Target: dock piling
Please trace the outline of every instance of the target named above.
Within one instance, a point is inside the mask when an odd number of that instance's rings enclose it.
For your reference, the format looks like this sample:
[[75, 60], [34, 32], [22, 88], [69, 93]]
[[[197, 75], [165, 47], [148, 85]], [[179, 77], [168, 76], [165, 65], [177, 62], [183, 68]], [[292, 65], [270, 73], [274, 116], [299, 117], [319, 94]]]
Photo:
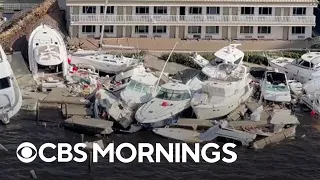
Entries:
[[39, 108], [40, 104], [39, 106], [39, 101], [37, 101], [36, 104], [36, 122], [38, 126], [39, 124], [40, 112]]
[[81, 142], [84, 143], [84, 134], [79, 135], [81, 136]]
[[89, 158], [88, 167], [90, 173], [92, 169], [92, 162], [93, 158], [92, 151], [89, 151]]
[[30, 170], [31, 175], [33, 179], [38, 179], [34, 170]]

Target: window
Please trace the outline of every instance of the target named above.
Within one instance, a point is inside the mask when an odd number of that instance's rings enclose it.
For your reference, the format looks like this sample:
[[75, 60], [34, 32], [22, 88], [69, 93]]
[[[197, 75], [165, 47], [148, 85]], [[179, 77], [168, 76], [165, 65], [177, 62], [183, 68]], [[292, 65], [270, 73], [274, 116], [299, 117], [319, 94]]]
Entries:
[[254, 7], [241, 7], [241, 14], [244, 15], [253, 15], [254, 13]]
[[292, 34], [305, 34], [305, 27], [301, 27], [297, 26], [299, 27], [292, 27]]
[[238, 59], [233, 63], [236, 64], [240, 64], [241, 60], [242, 62], [242, 57]]
[[300, 64], [300, 66], [307, 68], [310, 68], [310, 62], [306, 61], [302, 61]]
[[258, 29], [258, 34], [270, 34], [271, 32], [271, 27], [269, 26], [259, 26]]
[[219, 32], [219, 26], [206, 26], [206, 33], [209, 34], [218, 34]]
[[135, 80], [131, 80], [127, 86], [126, 88], [127, 90], [131, 90], [142, 93], [149, 93], [151, 89], [151, 86], [149, 85], [144, 84], [136, 81]]
[[201, 26], [188, 26], [188, 33], [191, 34], [200, 34], [201, 32]]
[[135, 26], [135, 33], [148, 33], [149, 31], [148, 27], [149, 28], [150, 27], [146, 26]]
[[81, 13], [87, 14], [91, 14], [96, 13], [96, 6], [83, 6], [83, 12]]
[[260, 7], [259, 10], [259, 15], [271, 15], [272, 13], [272, 8], [270, 7]]
[[95, 26], [85, 25], [83, 26], [82, 27], [82, 32], [85, 33], [94, 33], [95, 31]]
[[[105, 26], [104, 29], [104, 33], [113, 33], [114, 31], [114, 30], [113, 26], [109, 25], [110, 26]], [[102, 26], [100, 26], [100, 33], [102, 30]]]
[[167, 7], [161, 6], [158, 6], [154, 7], [154, 14], [167, 14]]
[[10, 77], [6, 77], [1, 79], [0, 80], [0, 89], [5, 89], [11, 87], [10, 81]]
[[306, 8], [293, 8], [293, 15], [306, 15]]
[[163, 100], [178, 101], [186, 100], [191, 98], [191, 97], [188, 91], [186, 90], [173, 90], [169, 89], [161, 88], [157, 95], [156, 94], [156, 98], [163, 99]]
[[[114, 6], [107, 6], [107, 9], [106, 14], [114, 14]], [[100, 8], [100, 13], [103, 14], [104, 12], [104, 8], [106, 7], [102, 6]]]
[[249, 34], [253, 33], [253, 26], [240, 26], [240, 33], [243, 34]]
[[153, 33], [166, 33], [166, 26], [153, 26]]
[[201, 14], [202, 12], [202, 7], [190, 7], [189, 10], [189, 14]]
[[216, 15], [220, 14], [220, 7], [207, 7], [207, 14], [209, 14], [213, 15], [218, 14]]
[[149, 7], [143, 6], [137, 6], [136, 9], [136, 14], [149, 14]]

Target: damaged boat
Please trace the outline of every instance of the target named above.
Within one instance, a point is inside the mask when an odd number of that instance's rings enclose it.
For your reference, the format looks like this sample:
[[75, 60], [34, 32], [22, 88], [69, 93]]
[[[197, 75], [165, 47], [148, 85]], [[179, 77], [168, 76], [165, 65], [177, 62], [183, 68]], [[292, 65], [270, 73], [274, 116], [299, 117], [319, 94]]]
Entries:
[[[49, 78], [48, 82], [43, 82], [44, 89], [46, 85], [51, 86], [50, 82], [51, 83], [58, 83], [63, 84], [63, 80], [67, 78], [69, 68], [67, 51], [65, 43], [61, 34], [59, 31], [45, 24], [41, 24], [41, 25], [34, 29], [29, 38], [28, 47], [28, 53], [29, 67], [32, 74], [35, 79], [41, 81], [45, 81]], [[57, 75], [61, 75], [61, 73], [64, 79], [57, 79]], [[37, 79], [39, 78], [45, 78], [45, 80]]]
[[268, 57], [269, 65], [274, 68], [276, 68], [280, 71], [285, 72], [287, 75], [288, 79], [294, 79], [302, 83], [305, 83], [315, 78], [320, 76], [320, 52], [308, 52], [300, 57], [299, 59], [280, 57], [274, 58]]
[[22, 95], [19, 86], [12, 69], [10, 64], [9, 63], [6, 55], [1, 45], [0, 46], [0, 70], [1, 68], [0, 78], [0, 118], [3, 124], [9, 124], [10, 122], [10, 118], [11, 118], [18, 113], [22, 105]]
[[250, 83], [251, 83], [252, 79], [247, 71], [246, 67], [242, 65], [230, 64], [223, 63], [218, 65], [215, 71], [211, 73], [211, 79], [203, 83], [201, 90], [197, 91], [192, 98], [191, 103], [192, 108], [198, 119], [214, 119], [223, 117], [227, 115], [238, 107], [242, 103], [246, 101], [251, 95], [253, 91], [253, 88]]
[[206, 63], [199, 64], [200, 59], [204, 59], [204, 58], [197, 54], [197, 58], [194, 58], [194, 62], [202, 67], [203, 67], [200, 73], [196, 76], [189, 80], [186, 84], [187, 85], [191, 87], [193, 91], [195, 91], [201, 88], [201, 83], [205, 81], [210, 79], [211, 73], [214, 73], [218, 64], [222, 63], [237, 64], [241, 64], [243, 63], [244, 53], [240, 50], [235, 48], [241, 44], [231, 44], [228, 46], [224, 47], [216, 52], [215, 53], [215, 59], [210, 62], [210, 63], [206, 61], [202, 60], [200, 61]]
[[192, 95], [189, 86], [179, 83], [175, 82], [171, 82], [166, 84], [162, 85], [156, 96], [151, 100], [145, 104], [140, 107], [135, 114], [135, 118], [139, 124], [147, 128], [162, 127], [169, 124], [177, 118], [181, 112], [189, 108], [190, 106], [190, 102]]
[[276, 102], [287, 103], [291, 102], [291, 97], [290, 88], [287, 79], [286, 74], [282, 72], [272, 71], [266, 71], [264, 77], [260, 82], [261, 90], [261, 95], [260, 99], [263, 100], [271, 101]]

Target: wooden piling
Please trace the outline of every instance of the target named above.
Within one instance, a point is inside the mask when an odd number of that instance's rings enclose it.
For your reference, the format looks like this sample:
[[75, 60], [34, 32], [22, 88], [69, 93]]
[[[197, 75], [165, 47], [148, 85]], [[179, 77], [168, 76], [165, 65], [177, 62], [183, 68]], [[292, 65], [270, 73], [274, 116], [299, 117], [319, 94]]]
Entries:
[[93, 156], [92, 151], [89, 151], [89, 156], [88, 167], [90, 173], [92, 169]]

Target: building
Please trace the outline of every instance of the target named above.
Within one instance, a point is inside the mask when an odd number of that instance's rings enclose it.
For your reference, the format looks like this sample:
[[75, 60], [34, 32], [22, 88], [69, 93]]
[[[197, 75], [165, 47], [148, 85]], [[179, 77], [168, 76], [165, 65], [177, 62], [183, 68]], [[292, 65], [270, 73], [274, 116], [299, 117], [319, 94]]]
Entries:
[[14, 14], [19, 11], [26, 9], [32, 8], [36, 6], [40, 3], [44, 1], [42, 0], [0, 0], [0, 2], [1, 16], [5, 17], [8, 19], [10, 19], [13, 15]]
[[71, 37], [100, 37], [101, 26], [105, 20], [105, 37], [151, 37], [190, 39], [196, 38], [205, 39], [272, 39], [289, 40], [304, 39], [312, 36], [312, 29], [315, 24], [315, 17], [313, 14], [313, 8], [317, 6], [316, 0], [147, 0], [109, 0], [107, 8], [107, 15], [104, 17], [104, 12], [105, 0], [66, 0], [66, 15], [68, 29]]

